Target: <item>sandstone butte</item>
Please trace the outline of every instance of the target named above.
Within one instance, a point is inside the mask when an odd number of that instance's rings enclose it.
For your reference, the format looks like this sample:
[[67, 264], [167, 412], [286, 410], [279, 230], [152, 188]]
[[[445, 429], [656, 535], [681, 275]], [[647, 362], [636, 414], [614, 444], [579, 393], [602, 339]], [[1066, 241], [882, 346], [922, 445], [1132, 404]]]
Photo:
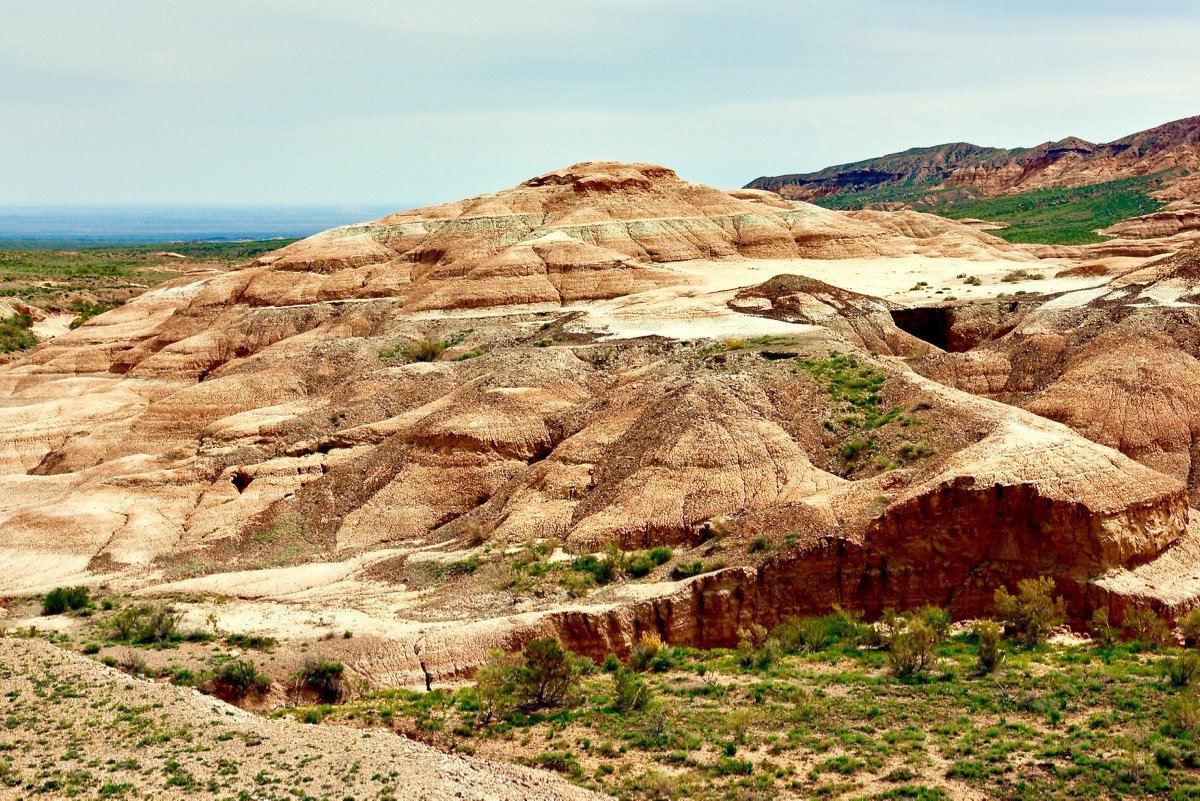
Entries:
[[[493, 645], [513, 649], [534, 636], [554, 635], [582, 654], [626, 653], [642, 632], [697, 646], [733, 645], [739, 628], [845, 605], [868, 613], [936, 602], [961, 619], [988, 613], [995, 589], [1035, 575], [1053, 576], [1076, 618], [1143, 604], [1174, 615], [1200, 598], [1200, 324], [1200, 275], [1194, 232], [1169, 226], [1087, 247], [1013, 246], [973, 226], [911, 211], [838, 213], [757, 190], [717, 191], [650, 164], [585, 163], [536, 177], [509, 190], [329, 230], [228, 272], [182, 277], [0, 366], [0, 595], [15, 597], [77, 582], [147, 597], [169, 594], [198, 622], [217, 597], [228, 626], [289, 639], [355, 631], [329, 647], [351, 672], [377, 686], [421, 686], [468, 675]], [[644, 577], [590, 590], [553, 586], [526, 593], [507, 579], [513, 558], [533, 543], [546, 543], [556, 561], [603, 550], [672, 546], [675, 559]], [[672, 581], [670, 568], [698, 562], [703, 573]]]

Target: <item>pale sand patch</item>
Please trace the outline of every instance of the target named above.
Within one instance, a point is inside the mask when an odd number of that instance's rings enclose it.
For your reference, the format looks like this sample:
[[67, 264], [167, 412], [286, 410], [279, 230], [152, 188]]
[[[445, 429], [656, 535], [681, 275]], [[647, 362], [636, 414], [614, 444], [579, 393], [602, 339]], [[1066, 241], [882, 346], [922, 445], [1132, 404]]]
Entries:
[[41, 340], [52, 339], [65, 333], [70, 330], [70, 324], [76, 318], [74, 314], [67, 313], [65, 314], [49, 314], [43, 319], [34, 323], [31, 327], [31, 331]]
[[[760, 284], [779, 274], [803, 275], [837, 287], [907, 305], [929, 305], [943, 302], [952, 297], [963, 300], [992, 298], [1019, 293], [1044, 294], [1091, 288], [1108, 281], [1107, 276], [1054, 278], [1044, 277], [1005, 283], [1002, 279], [1021, 269], [1033, 276], [1048, 276], [1056, 266], [1001, 261], [977, 261], [960, 258], [905, 256], [870, 259], [828, 259], [687, 261], [662, 266], [681, 275], [684, 285], [656, 289], [610, 300], [572, 304], [563, 308], [587, 314], [568, 329], [575, 332], [605, 332], [610, 339], [656, 335], [682, 340], [799, 334], [815, 330], [814, 326], [798, 325], [735, 312], [726, 305], [740, 289]], [[967, 285], [961, 275], [980, 279], [981, 286]], [[929, 288], [915, 289], [918, 282], [924, 281]]]

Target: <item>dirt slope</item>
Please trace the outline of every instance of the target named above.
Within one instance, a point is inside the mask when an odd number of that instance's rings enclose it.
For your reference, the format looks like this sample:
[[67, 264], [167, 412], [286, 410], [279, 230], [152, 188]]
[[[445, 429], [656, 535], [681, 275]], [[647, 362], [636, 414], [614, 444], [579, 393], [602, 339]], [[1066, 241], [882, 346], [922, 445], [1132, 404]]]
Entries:
[[133, 797], [189, 799], [205, 788], [213, 797], [294, 798], [298, 790], [313, 798], [534, 799], [576, 799], [601, 798], [548, 774], [487, 761], [450, 755], [380, 729], [366, 733], [349, 728], [308, 726], [288, 720], [269, 720], [193, 691], [133, 677], [51, 645], [40, 639], [0, 638], [0, 689], [9, 699], [0, 798]]

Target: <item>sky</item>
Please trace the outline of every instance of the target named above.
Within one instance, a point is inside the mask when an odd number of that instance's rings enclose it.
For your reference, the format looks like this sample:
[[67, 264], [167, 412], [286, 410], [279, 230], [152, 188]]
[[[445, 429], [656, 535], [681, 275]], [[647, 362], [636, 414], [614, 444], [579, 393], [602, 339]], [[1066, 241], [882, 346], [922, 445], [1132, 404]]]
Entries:
[[76, 204], [376, 204], [400, 209], [495, 191], [549, 170], [584, 160], [648, 161], [673, 167], [685, 178], [729, 189], [763, 175], [800, 172], [920, 146], [956, 141], [1003, 147], [1028, 146], [1072, 135], [1103, 142], [1200, 111], [1200, 2], [1025, 2], [846, 0], [261, 0], [4, 0], [0, 12], [0, 205]]

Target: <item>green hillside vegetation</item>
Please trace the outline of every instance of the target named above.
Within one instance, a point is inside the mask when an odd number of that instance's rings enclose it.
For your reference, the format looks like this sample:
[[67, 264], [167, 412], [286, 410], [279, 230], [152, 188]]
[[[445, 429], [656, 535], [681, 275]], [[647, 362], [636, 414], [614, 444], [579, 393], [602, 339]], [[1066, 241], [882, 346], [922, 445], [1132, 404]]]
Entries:
[[[166, 243], [71, 249], [0, 249], [0, 297], [12, 298], [52, 311], [73, 311], [79, 314], [81, 323], [94, 314], [119, 305], [138, 293], [177, 276], [181, 266], [192, 264], [236, 265], [288, 244], [294, 240], [271, 239], [258, 241], [191, 243]], [[184, 257], [160, 255], [169, 252]]]
[[1125, 219], [1155, 212], [1165, 204], [1148, 196], [1159, 187], [1163, 173], [1121, 180], [1081, 187], [1037, 190], [1013, 195], [935, 204], [917, 208], [953, 219], [972, 218], [1009, 223], [1009, 227], [992, 232], [1008, 241], [1016, 243], [1087, 244], [1105, 240], [1094, 232]]
[[[0, 249], [0, 280], [14, 281], [24, 277], [35, 277], [60, 279], [127, 276], [139, 271], [160, 267], [165, 263], [214, 263], [231, 264], [249, 260], [295, 241], [274, 239], [270, 240], [229, 242], [169, 243], [74, 249]], [[181, 254], [185, 259], [156, 255], [164, 252]]]

